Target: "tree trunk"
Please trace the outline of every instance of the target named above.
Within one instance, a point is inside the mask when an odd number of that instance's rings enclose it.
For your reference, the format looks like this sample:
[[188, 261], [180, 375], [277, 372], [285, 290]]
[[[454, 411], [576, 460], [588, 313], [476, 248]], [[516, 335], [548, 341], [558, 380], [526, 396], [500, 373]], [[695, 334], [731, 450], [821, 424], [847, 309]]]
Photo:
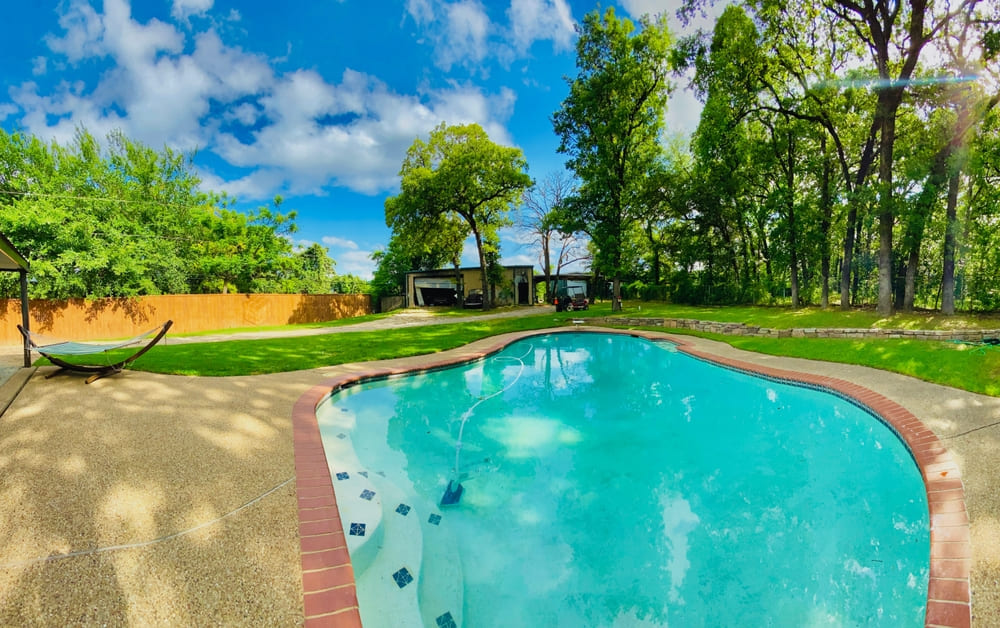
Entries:
[[909, 214], [906, 226], [904, 242], [907, 249], [907, 260], [903, 306], [903, 311], [913, 311], [915, 296], [915, 283], [918, 270], [920, 248], [927, 223], [937, 202], [941, 188], [948, 180], [949, 163], [957, 144], [950, 142], [935, 155], [928, 177], [923, 188], [917, 197]]
[[902, 306], [902, 310], [908, 312], [912, 312], [914, 308], [915, 294], [915, 282], [919, 260], [919, 244], [911, 244], [908, 254], [904, 277], [904, 285]]
[[[543, 261], [543, 269], [545, 277], [545, 285], [544, 302], [547, 303], [551, 302], [551, 283], [552, 279], [551, 274], [550, 233], [542, 233], [541, 238]], [[534, 301], [534, 295], [532, 295], [532, 304]]]
[[960, 179], [960, 172], [956, 169], [951, 175], [949, 182], [946, 213], [946, 223], [943, 258], [942, 293], [941, 310], [942, 314], [951, 316], [955, 314], [955, 279], [954, 275], [956, 256], [956, 233], [959, 227], [957, 216], [957, 202]]
[[843, 310], [849, 310], [851, 306], [851, 272], [853, 263], [855, 236], [855, 228], [858, 216], [857, 203], [857, 199], [851, 199], [849, 212], [847, 217], [846, 232], [843, 244], [843, 259], [841, 267], [840, 292], [841, 296], [840, 308]]
[[612, 295], [612, 312], [618, 312], [622, 311], [620, 284], [620, 275], [616, 272], [613, 278]]
[[[799, 308], [799, 295], [798, 258], [795, 215], [795, 202], [794, 151], [795, 147], [793, 137], [789, 128], [787, 145], [786, 184], [788, 189], [787, 194], [787, 206], [789, 237], [790, 263], [791, 303], [793, 308]], [[788, 121], [786, 115], [786, 126]]]
[[830, 187], [832, 166], [826, 154], [826, 134], [821, 135], [821, 151], [823, 155], [823, 167], [821, 177], [820, 201], [821, 219], [820, 230], [822, 251], [821, 256], [821, 308], [825, 309], [829, 307], [830, 271], [831, 258], [829, 236], [832, 218], [832, 205]]
[[765, 230], [762, 228], [758, 229], [760, 235], [758, 239], [761, 249], [761, 253], [764, 259], [765, 265], [765, 270], [767, 282], [770, 290], [770, 286], [773, 286], [774, 279], [773, 274], [772, 262], [766, 234]]
[[895, 115], [896, 107], [892, 106], [890, 93], [896, 91], [887, 89], [879, 96], [879, 108], [882, 118], [879, 154], [879, 214], [878, 301], [876, 311], [880, 316], [890, 316], [893, 312], [893, 230], [895, 215], [894, 208], [892, 167], [895, 132]]
[[474, 236], [477, 247], [478, 256], [481, 275], [481, 285], [483, 297], [483, 301], [482, 310], [485, 311], [492, 308], [492, 301], [488, 284], [487, 267], [486, 261], [484, 253], [481, 235], [475, 225], [470, 222], [471, 230]]
[[660, 248], [659, 242], [655, 238], [652, 226], [651, 225], [647, 227], [648, 236], [653, 256], [652, 263], [652, 283], [655, 285], [659, 285], [661, 281]]
[[739, 234], [741, 241], [741, 256], [743, 260], [743, 279], [741, 283], [744, 287], [751, 285], [754, 272], [755, 262], [751, 254], [750, 239], [751, 241], [750, 229], [740, 212], [739, 225]]
[[[859, 303], [859, 296], [862, 272], [862, 270], [856, 262], [853, 266], [853, 272], [851, 289], [852, 293], [852, 303]], [[860, 217], [855, 227], [855, 233], [854, 254], [856, 259], [860, 253], [864, 244], [864, 235], [861, 222]], [[870, 255], [870, 247], [864, 252]]]

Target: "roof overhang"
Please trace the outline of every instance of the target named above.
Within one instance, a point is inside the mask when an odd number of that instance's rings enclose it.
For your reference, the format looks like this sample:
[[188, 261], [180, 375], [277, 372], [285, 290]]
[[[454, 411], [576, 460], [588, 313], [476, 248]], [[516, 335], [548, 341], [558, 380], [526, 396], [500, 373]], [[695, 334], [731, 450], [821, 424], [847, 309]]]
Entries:
[[6, 237], [0, 234], [0, 271], [28, 271], [29, 267], [28, 262]]

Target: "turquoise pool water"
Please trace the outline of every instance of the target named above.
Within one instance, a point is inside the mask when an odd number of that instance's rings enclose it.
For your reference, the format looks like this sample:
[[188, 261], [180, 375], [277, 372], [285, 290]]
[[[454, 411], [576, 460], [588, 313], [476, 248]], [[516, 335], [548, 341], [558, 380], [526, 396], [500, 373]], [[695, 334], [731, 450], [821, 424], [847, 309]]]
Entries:
[[[521, 340], [487, 359], [460, 367], [355, 386], [333, 396], [319, 422], [326, 442], [349, 440], [358, 459], [347, 463], [394, 487], [408, 507], [439, 523], [423, 523], [423, 561], [408, 572], [446, 569], [460, 576], [456, 584], [425, 576], [418, 594], [423, 608], [424, 625], [506, 626], [718, 626], [923, 625], [929, 568], [929, 513], [919, 471], [899, 439], [876, 418], [835, 395], [752, 377], [691, 358], [666, 345], [620, 334], [561, 333]], [[380, 604], [365, 603], [364, 578], [356, 568], [364, 625], [405, 625], [401, 618], [378, 618]], [[449, 480], [457, 476], [464, 489], [457, 505], [438, 504]], [[440, 593], [457, 586], [461, 608], [445, 608]], [[395, 516], [395, 499], [386, 502], [384, 517]]]

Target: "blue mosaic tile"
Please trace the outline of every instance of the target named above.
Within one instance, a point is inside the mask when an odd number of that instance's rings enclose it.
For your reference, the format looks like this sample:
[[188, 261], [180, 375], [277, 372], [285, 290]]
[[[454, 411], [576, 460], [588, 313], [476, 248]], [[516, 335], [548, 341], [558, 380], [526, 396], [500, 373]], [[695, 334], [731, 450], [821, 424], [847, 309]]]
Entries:
[[335, 436], [339, 439], [344, 439], [348, 436], [347, 435], [343, 433], [340, 433]]
[[353, 523], [353, 521], [350, 525], [350, 529], [349, 534], [356, 536], [365, 536], [366, 524], [362, 523]]
[[367, 471], [359, 471], [358, 474], [364, 477], [368, 478], [369, 476]]
[[364, 489], [360, 495], [361, 498], [369, 501], [375, 496], [375, 492], [372, 491], [368, 489]]
[[413, 578], [407, 569], [404, 567], [391, 575], [400, 589], [404, 587], [413, 581]]
[[401, 503], [396, 509], [395, 511], [400, 514], [404, 516], [408, 515], [409, 511], [411, 510], [410, 506]]
[[434, 525], [439, 525], [440, 522], [442, 518], [440, 514], [431, 514], [429, 517], [428, 522]]
[[439, 628], [457, 628], [457, 625], [455, 621], [450, 612], [447, 612], [442, 615], [436, 618], [436, 623]]
[[349, 479], [349, 474], [346, 472], [338, 472], [336, 475], [337, 480], [344, 480]]

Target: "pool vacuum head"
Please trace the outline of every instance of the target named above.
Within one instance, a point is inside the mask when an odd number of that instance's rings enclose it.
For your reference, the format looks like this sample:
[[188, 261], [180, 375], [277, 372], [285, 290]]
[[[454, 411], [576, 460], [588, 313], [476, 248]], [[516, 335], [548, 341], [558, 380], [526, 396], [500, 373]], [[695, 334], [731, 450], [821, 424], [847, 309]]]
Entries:
[[454, 483], [450, 479], [444, 494], [440, 502], [442, 506], [449, 505], [453, 505], [458, 503], [461, 497], [463, 490], [461, 483]]

